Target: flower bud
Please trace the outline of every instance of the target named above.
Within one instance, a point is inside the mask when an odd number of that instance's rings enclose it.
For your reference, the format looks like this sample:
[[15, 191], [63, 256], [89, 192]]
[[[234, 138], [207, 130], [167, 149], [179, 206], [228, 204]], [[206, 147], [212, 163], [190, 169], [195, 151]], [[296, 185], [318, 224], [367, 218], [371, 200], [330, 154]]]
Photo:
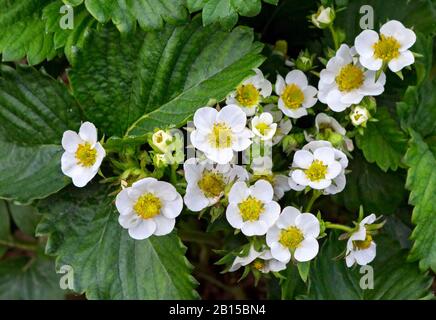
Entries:
[[335, 19], [336, 15], [334, 9], [330, 7], [325, 8], [322, 6], [320, 6], [317, 12], [311, 15], [311, 20], [314, 25], [318, 28], [320, 29], [324, 29], [328, 27], [332, 24]]
[[353, 125], [357, 127], [360, 126], [365, 127], [367, 122], [370, 117], [370, 115], [367, 109], [363, 107], [356, 106], [350, 114], [350, 118]]
[[173, 137], [168, 133], [163, 130], [159, 130], [153, 134], [152, 138], [152, 142], [153, 144], [160, 152], [165, 153], [169, 150], [169, 145], [172, 141]]
[[296, 68], [304, 72], [310, 71], [313, 67], [315, 56], [314, 54], [310, 54], [308, 50], [305, 50], [300, 52], [298, 57], [295, 61], [294, 63]]

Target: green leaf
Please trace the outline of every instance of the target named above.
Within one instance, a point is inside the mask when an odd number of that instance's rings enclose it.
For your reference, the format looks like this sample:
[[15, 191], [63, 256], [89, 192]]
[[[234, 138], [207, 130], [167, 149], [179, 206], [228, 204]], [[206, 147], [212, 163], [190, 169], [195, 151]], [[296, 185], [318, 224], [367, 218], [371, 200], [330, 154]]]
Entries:
[[374, 285], [373, 289], [362, 289], [360, 285], [361, 280], [365, 283], [364, 275], [369, 275], [368, 271], [360, 270], [360, 265], [352, 268], [347, 267], [344, 259], [336, 259], [339, 255], [345, 251], [346, 241], [336, 240], [339, 234], [332, 232], [329, 238], [323, 245], [317, 257], [312, 263], [310, 277], [310, 290], [308, 295], [299, 297], [304, 299], [337, 300], [396, 300], [419, 299], [431, 299], [433, 295], [430, 289], [433, 279], [427, 274], [421, 273], [416, 263], [410, 263], [406, 262], [407, 250], [402, 248], [397, 240], [387, 233], [374, 237], [377, 244], [377, 255], [371, 266], [373, 267]]
[[298, 271], [301, 278], [304, 282], [308, 282], [307, 281], [309, 275], [310, 269], [310, 261], [306, 262], [299, 262], [297, 265]]
[[419, 133], [424, 137], [432, 135], [436, 135], [436, 96], [435, 92], [436, 88], [436, 79], [431, 80], [426, 80], [420, 87], [414, 86], [409, 87], [405, 92], [403, 101], [397, 103], [398, 112], [403, 122], [403, 126], [406, 128], [411, 128]]
[[55, 271], [54, 262], [43, 257], [33, 258], [20, 257], [18, 258], [11, 258], [0, 261], [0, 299], [5, 300], [51, 300], [64, 299], [65, 291], [61, 290], [59, 284], [59, 276]]
[[298, 267], [293, 263], [289, 263], [286, 270], [285, 270], [280, 273], [286, 278], [280, 282], [281, 294], [278, 298], [284, 300], [290, 300], [295, 299], [295, 297], [301, 294], [306, 293], [306, 288], [304, 283], [302, 280]]
[[[11, 229], [8, 204], [5, 200], [0, 200], [0, 241], [5, 241], [9, 242], [11, 239]], [[7, 250], [7, 247], [0, 244], [0, 258], [2, 257]]]
[[192, 268], [184, 255], [186, 250], [174, 232], [168, 236], [154, 237], [140, 241], [136, 241], [129, 237], [128, 232], [118, 224], [118, 214], [113, 203], [113, 199], [108, 194], [103, 186], [92, 185], [84, 190], [69, 190], [42, 201], [39, 208], [45, 216], [37, 229], [37, 235], [48, 235], [46, 252], [57, 256], [57, 269], [64, 265], [70, 265], [74, 271], [74, 290], [79, 293], [85, 292], [88, 298], [93, 299], [192, 299], [198, 297], [194, 289], [196, 282], [190, 274]]
[[370, 163], [375, 163], [385, 172], [390, 169], [396, 171], [407, 149], [407, 139], [405, 134], [401, 130], [399, 126], [396, 122], [390, 115], [387, 109], [379, 107], [375, 117], [379, 121], [375, 122], [368, 122], [363, 135], [357, 135], [356, 138], [357, 146], [362, 150], [365, 157]]
[[50, 60], [56, 55], [56, 51], [53, 45], [53, 35], [45, 33], [45, 23], [41, 20], [40, 16], [42, 8], [51, 1], [50, 0], [18, 1], [0, 0], [0, 6], [2, 9], [0, 13], [0, 42], [0, 51], [3, 61], [12, 61], [21, 59], [27, 56], [28, 63], [32, 65], [37, 64], [46, 59]]
[[414, 242], [410, 255], [412, 261], [419, 260], [419, 264], [422, 270], [430, 268], [436, 272], [436, 206], [435, 202], [436, 186], [436, 148], [427, 144], [418, 133], [411, 131], [411, 135], [410, 146], [405, 158], [405, 162], [409, 167], [406, 186], [411, 192], [410, 194], [409, 203], [415, 206], [412, 216], [412, 221], [416, 226], [412, 234], [412, 239]]
[[[251, 17], [258, 15], [260, 13], [262, 5], [261, 0], [187, 0], [187, 6], [190, 12], [194, 12], [202, 10], [203, 25], [206, 26], [214, 23], [218, 23], [225, 29], [229, 30], [238, 22], [238, 14], [242, 16]], [[278, 1], [276, 0], [263, 0], [265, 2], [276, 5]]]
[[40, 199], [58, 191], [69, 183], [69, 179], [64, 176], [60, 169], [60, 158], [62, 153], [61, 140], [64, 131], [70, 129], [77, 129], [80, 123], [79, 110], [74, 100], [68, 93], [65, 87], [47, 75], [28, 67], [19, 67], [15, 70], [6, 66], [0, 66], [0, 121], [2, 125], [0, 129], [0, 198], [12, 199], [22, 202], [29, 202], [34, 199]]
[[[118, 0], [84, 0], [86, 8], [100, 23], [105, 23], [111, 20], [121, 32], [128, 32], [135, 28], [137, 21], [143, 30], [152, 30], [162, 28], [165, 22], [172, 24], [179, 24], [188, 20], [188, 13], [185, 7], [185, 0], [136, 0], [132, 1]], [[83, 2], [83, 0], [62, 0], [66, 3], [76, 6]]]
[[404, 188], [404, 184], [405, 178], [402, 171], [392, 172], [384, 172], [375, 165], [367, 162], [360, 153], [353, 153], [354, 159], [351, 160], [348, 169], [352, 172], [346, 175], [347, 181], [344, 191], [335, 196], [334, 199], [345, 206], [351, 212], [358, 212], [361, 204], [364, 208], [365, 212], [381, 214], [386, 215], [393, 214], [402, 203], [404, 199], [406, 192]]
[[145, 34], [141, 31], [122, 37], [114, 28], [105, 28], [99, 33], [93, 32], [75, 62], [70, 77], [74, 94], [83, 107], [87, 117], [108, 135], [123, 136], [131, 125], [129, 135], [142, 135], [158, 127], [183, 124], [197, 108], [204, 106], [211, 99], [222, 100], [235, 86], [252, 73], [252, 68], [259, 66], [264, 59], [258, 54], [262, 47], [257, 43], [253, 43], [253, 31], [244, 27], [238, 27], [229, 33], [209, 27], [202, 27], [199, 19], [195, 19], [189, 24], [179, 27], [167, 26], [164, 30]]
[[12, 203], [9, 203], [9, 210], [11, 214], [12, 218], [19, 229], [25, 233], [30, 236], [34, 236], [36, 227], [42, 217], [40, 215], [34, 207], [28, 206], [16, 205]]
[[60, 9], [64, 4], [62, 0], [58, 0], [43, 8], [42, 18], [45, 22], [46, 33], [53, 33], [54, 49], [63, 49], [66, 56], [69, 61], [72, 62], [78, 49], [82, 47], [85, 40], [91, 29], [96, 27], [97, 22], [88, 12], [84, 6], [74, 8], [73, 25], [73, 29], [67, 29], [61, 28], [60, 23], [61, 19], [65, 14], [60, 13]]

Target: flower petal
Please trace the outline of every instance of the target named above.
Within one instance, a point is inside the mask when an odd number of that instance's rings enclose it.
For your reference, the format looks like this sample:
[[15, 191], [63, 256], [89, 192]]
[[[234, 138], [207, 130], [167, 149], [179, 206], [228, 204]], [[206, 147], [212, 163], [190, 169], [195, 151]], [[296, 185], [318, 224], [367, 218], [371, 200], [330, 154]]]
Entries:
[[245, 182], [236, 182], [232, 187], [229, 193], [229, 203], [233, 203], [236, 204], [241, 202], [247, 198], [250, 194], [250, 191]]
[[192, 186], [188, 185], [185, 196], [184, 197], [184, 202], [189, 210], [194, 212], [198, 212], [205, 208], [209, 206], [210, 202], [200, 190], [197, 186]]
[[204, 107], [199, 109], [195, 112], [193, 120], [194, 122], [195, 127], [203, 131], [209, 132], [213, 126], [216, 121], [216, 119], [218, 112], [216, 109], [209, 107]]
[[181, 195], [176, 192], [176, 198], [173, 200], [164, 200], [163, 206], [161, 212], [165, 217], [172, 219], [180, 215], [181, 212], [183, 208], [183, 201]]
[[411, 65], [415, 62], [415, 58], [411, 51], [408, 50], [401, 53], [400, 54], [398, 58], [394, 59], [391, 60], [388, 64], [389, 69], [393, 72], [397, 72], [401, 70], [405, 67]]
[[128, 230], [129, 235], [134, 239], [138, 240], [142, 240], [147, 238], [149, 237], [155, 232], [156, 228], [156, 223], [152, 220], [154, 219], [143, 219], [138, 225]]
[[244, 223], [240, 213], [239, 209], [235, 203], [230, 203], [227, 208], [226, 211], [226, 218], [229, 223], [233, 228], [237, 229], [241, 229], [241, 228], [243, 224]]
[[286, 76], [285, 80], [286, 84], [294, 84], [298, 86], [300, 88], [304, 90], [308, 85], [308, 81], [306, 76], [302, 71], [298, 70], [291, 70]]
[[253, 197], [258, 199], [264, 202], [271, 202], [274, 194], [274, 192], [273, 188], [270, 183], [264, 180], [258, 180], [254, 185], [250, 187], [250, 192]]
[[263, 221], [264, 221], [268, 228], [275, 224], [280, 214], [280, 205], [276, 202], [273, 201], [266, 204], [265, 204], [264, 208], [264, 212], [260, 215], [259, 219]]
[[121, 216], [122, 215], [126, 215], [132, 212], [134, 204], [128, 195], [128, 191], [129, 190], [125, 189], [118, 193], [116, 197], [115, 204], [117, 209]]
[[286, 262], [290, 260], [291, 256], [290, 250], [284, 247], [280, 244], [276, 242], [272, 244], [271, 249], [271, 253], [274, 258], [282, 262]]
[[292, 166], [304, 169], [308, 169], [311, 165], [314, 159], [314, 155], [310, 152], [305, 150], [298, 150], [295, 154], [293, 159], [293, 163]]
[[369, 57], [373, 56], [374, 52], [373, 45], [379, 40], [379, 36], [378, 33], [373, 30], [363, 30], [355, 39], [355, 48], [357, 52], [360, 56]]
[[153, 219], [156, 225], [156, 229], [153, 234], [157, 236], [162, 236], [171, 233], [174, 228], [176, 220], [168, 218], [162, 215], [158, 215], [153, 218]]
[[218, 113], [217, 118], [216, 116], [217, 121], [221, 123], [221, 122], [225, 123], [231, 128], [232, 132], [238, 132], [242, 131], [245, 127], [246, 125], [247, 117], [246, 115], [238, 106], [234, 105], [228, 105], [221, 109]]
[[81, 139], [85, 141], [90, 143], [93, 147], [97, 140], [97, 130], [94, 124], [93, 124], [89, 122], [84, 122], [81, 126], [79, 131], [79, 135]]
[[256, 221], [247, 221], [242, 224], [241, 231], [244, 235], [249, 236], [256, 236], [265, 235], [268, 230], [268, 226], [264, 221], [260, 220]]
[[311, 260], [318, 254], [319, 250], [319, 245], [317, 240], [313, 238], [309, 238], [305, 239], [301, 242], [299, 247], [295, 250], [294, 256], [297, 261], [303, 262]]
[[296, 226], [302, 231], [305, 239], [318, 237], [320, 232], [320, 224], [318, 220], [313, 214], [309, 213], [302, 213], [302, 214], [297, 217], [296, 216], [295, 222]]
[[71, 153], [75, 153], [78, 147], [78, 145], [83, 143], [83, 141], [77, 133], [73, 131], [69, 130], [68, 130], [63, 133], [62, 142], [62, 146], [66, 151]]
[[290, 206], [286, 206], [283, 210], [278, 219], [276, 223], [277, 227], [284, 229], [290, 226], [295, 226], [296, 220], [301, 214], [299, 210], [297, 208]]

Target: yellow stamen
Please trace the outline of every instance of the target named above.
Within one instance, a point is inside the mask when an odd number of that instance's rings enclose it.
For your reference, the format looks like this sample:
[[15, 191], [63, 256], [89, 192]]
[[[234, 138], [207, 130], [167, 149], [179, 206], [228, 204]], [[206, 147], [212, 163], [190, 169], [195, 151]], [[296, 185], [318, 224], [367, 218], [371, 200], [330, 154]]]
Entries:
[[75, 156], [77, 160], [77, 164], [78, 164], [84, 167], [90, 167], [95, 164], [97, 156], [97, 152], [96, 149], [91, 147], [91, 146], [92, 145], [87, 142], [83, 143], [85, 144], [80, 144], [77, 149], [75, 153]]
[[281, 97], [286, 107], [290, 109], [297, 109], [301, 106], [304, 101], [304, 94], [300, 88], [297, 85], [293, 84], [288, 84], [282, 93]]
[[323, 163], [323, 162], [319, 160], [314, 160], [316, 161], [313, 161], [309, 168], [305, 170], [305, 174], [308, 179], [312, 181], [318, 181], [324, 179], [326, 174], [327, 174], [327, 170], [328, 166]]
[[381, 35], [380, 40], [373, 45], [374, 52], [374, 56], [379, 59], [381, 59], [386, 62], [396, 58], [400, 55], [400, 51], [399, 50], [401, 46], [401, 45], [394, 37]]
[[137, 215], [144, 219], [147, 219], [152, 218], [159, 214], [162, 207], [162, 204], [160, 199], [151, 193], [145, 193], [139, 197], [133, 208]]
[[231, 147], [232, 143], [232, 139], [233, 137], [231, 129], [225, 124], [223, 123], [215, 123], [209, 136], [209, 141], [210, 143], [213, 147], [218, 149], [227, 148]]
[[367, 249], [370, 247], [372, 240], [372, 236], [368, 234], [366, 234], [365, 240], [357, 240], [353, 241], [353, 246], [355, 250], [362, 250]]
[[261, 122], [256, 125], [256, 129], [258, 130], [261, 135], [265, 135], [270, 128], [269, 125], [263, 122]]
[[348, 64], [342, 68], [340, 72], [337, 76], [335, 80], [337, 84], [340, 91], [344, 92], [348, 92], [359, 88], [363, 85], [364, 79], [364, 74], [362, 69], [352, 64]]
[[291, 226], [281, 231], [279, 241], [282, 245], [292, 250], [294, 250], [299, 247], [299, 246], [304, 239], [303, 233], [296, 227], [295, 226]]
[[264, 262], [260, 260], [256, 260], [253, 262], [253, 266], [256, 270], [260, 270], [259, 271], [264, 268]]
[[259, 220], [260, 213], [261, 214], [264, 210], [264, 204], [259, 200], [253, 197], [249, 196], [249, 197], [240, 203], [238, 205], [243, 221], [255, 221]]
[[248, 84], [244, 85], [240, 85], [237, 89], [236, 92], [236, 99], [239, 103], [241, 105], [245, 107], [253, 107], [258, 105], [260, 100], [260, 94], [258, 89], [252, 84]]
[[219, 197], [224, 191], [225, 187], [225, 183], [222, 174], [211, 172], [205, 171], [202, 176], [200, 180], [198, 182], [198, 187], [202, 190], [206, 197], [211, 198]]

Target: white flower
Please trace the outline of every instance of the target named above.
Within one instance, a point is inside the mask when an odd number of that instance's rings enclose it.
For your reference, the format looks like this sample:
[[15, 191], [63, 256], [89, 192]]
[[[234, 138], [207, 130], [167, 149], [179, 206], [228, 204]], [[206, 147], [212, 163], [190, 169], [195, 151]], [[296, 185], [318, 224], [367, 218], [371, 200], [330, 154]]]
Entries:
[[335, 159], [335, 148], [325, 146], [316, 149], [312, 152], [307, 150], [300, 150], [295, 153], [292, 166], [293, 168], [290, 174], [292, 181], [304, 187], [308, 186], [313, 189], [323, 190], [327, 188], [332, 184], [332, 180], [338, 177], [342, 173], [343, 169], [340, 163]]
[[280, 200], [284, 196], [285, 192], [289, 191], [290, 189], [287, 176], [273, 173], [272, 170], [273, 165], [271, 157], [266, 156], [253, 159], [251, 166], [253, 173], [253, 179], [258, 180], [263, 179], [270, 183], [273, 187], [274, 191], [274, 195], [273, 199], [276, 201]]
[[387, 64], [390, 70], [394, 72], [398, 72], [405, 67], [414, 63], [415, 59], [413, 53], [409, 49], [416, 41], [416, 35], [412, 30], [407, 28], [400, 22], [395, 20], [391, 20], [383, 25], [380, 29], [380, 35], [376, 32], [372, 30], [364, 30], [355, 38], [355, 46], [356, 50], [360, 56], [359, 60], [362, 65], [370, 70], [377, 71]]
[[318, 102], [316, 97], [317, 91], [313, 86], [308, 85], [308, 81], [306, 76], [301, 70], [293, 70], [286, 75], [284, 80], [282, 76], [278, 75], [275, 87], [275, 91], [279, 96], [278, 107], [286, 116], [293, 118], [299, 118], [308, 114], [306, 108], [310, 108]]
[[386, 80], [386, 75], [382, 72], [376, 82], [376, 72], [368, 70], [366, 72], [361, 65], [353, 61], [353, 50], [346, 45], [342, 43], [335, 56], [329, 60], [325, 69], [321, 71], [320, 76], [318, 97], [320, 101], [328, 105], [330, 109], [336, 112], [340, 112], [354, 104], [358, 104], [366, 96], [376, 96], [383, 93]]
[[253, 186], [249, 187], [243, 182], [238, 182], [234, 184], [229, 194], [229, 204], [226, 211], [226, 217], [231, 226], [237, 229], [241, 229], [242, 233], [247, 236], [264, 235], [267, 231], [276, 221], [280, 213], [280, 207], [277, 202], [273, 201], [273, 188], [266, 180], [258, 180]]
[[376, 253], [376, 245], [371, 236], [366, 230], [366, 226], [375, 222], [376, 217], [373, 213], [365, 218], [359, 223], [359, 227], [358, 231], [354, 232], [348, 240], [347, 244], [346, 257], [346, 263], [348, 267], [352, 266], [356, 263], [359, 265], [366, 265], [374, 260]]
[[61, 169], [64, 174], [72, 179], [73, 184], [77, 187], [84, 187], [98, 172], [100, 166], [106, 154], [104, 149], [101, 144], [97, 140], [97, 129], [91, 122], [84, 122], [80, 128], [79, 133], [69, 130], [64, 132], [62, 140], [62, 145], [65, 151], [62, 156], [61, 161]]
[[120, 215], [118, 221], [123, 228], [127, 229], [130, 236], [134, 239], [140, 240], [145, 239], [153, 235], [160, 236], [168, 234], [174, 229], [175, 223], [175, 218], [181, 213], [183, 206], [183, 201], [181, 196], [170, 183], [159, 181], [154, 178], [144, 178], [132, 184], [132, 186], [124, 189], [117, 195], [115, 204]]
[[271, 254], [270, 250], [264, 250], [260, 252], [255, 250], [253, 246], [251, 246], [248, 255], [244, 257], [244, 256], [240, 257], [236, 257], [231, 267], [230, 266], [229, 272], [233, 272], [244, 266], [251, 264], [256, 269], [263, 273], [269, 273], [270, 271], [274, 272], [278, 272], [286, 269], [287, 262], [285, 263], [273, 258]]
[[209, 161], [201, 161], [195, 158], [189, 158], [184, 164], [184, 171], [187, 184], [186, 193], [184, 197], [184, 201], [189, 210], [196, 212], [213, 205], [217, 203], [224, 194], [225, 189], [229, 183], [237, 181], [245, 181], [249, 179], [248, 172], [241, 166], [227, 164], [225, 165], [215, 165]]
[[270, 113], [273, 117], [273, 121], [277, 123], [278, 123], [278, 125], [275, 133], [272, 139], [272, 144], [273, 146], [277, 144], [291, 131], [292, 127], [292, 121], [286, 117], [284, 119], [283, 114], [274, 104], [270, 104], [264, 107], [264, 111]]
[[325, 8], [322, 6], [320, 6], [317, 12], [311, 15], [311, 20], [312, 22], [317, 28], [324, 29], [330, 26], [336, 17], [334, 9], [329, 7]]
[[254, 115], [263, 98], [269, 97], [272, 92], [272, 84], [265, 78], [260, 70], [256, 68], [254, 70], [257, 74], [243, 81], [242, 84], [237, 87], [236, 91], [230, 93], [226, 100], [226, 104], [231, 105], [237, 105], [245, 112], [248, 117]]
[[253, 117], [251, 121], [251, 128], [254, 134], [259, 137], [262, 141], [271, 140], [275, 134], [277, 128], [277, 124], [273, 122], [273, 116], [269, 113], [265, 112], [261, 114], [261, 115]]
[[357, 126], [361, 126], [365, 127], [370, 115], [367, 109], [363, 107], [356, 106], [350, 114], [350, 118], [352, 122], [353, 125], [357, 127]]
[[283, 209], [283, 210], [274, 226], [269, 229], [266, 236], [266, 242], [271, 249], [271, 253], [274, 258], [285, 263], [290, 260], [292, 254], [295, 260], [302, 262], [308, 261], [314, 258], [317, 254], [319, 250], [319, 246], [317, 238], [320, 232], [320, 225], [318, 220], [312, 213], [302, 213], [294, 207], [289, 206]]
[[170, 150], [169, 149], [169, 144], [172, 142], [173, 138], [170, 134], [163, 130], [159, 130], [152, 135], [152, 140], [153, 144], [157, 149], [163, 153], [165, 153]]
[[205, 153], [207, 158], [220, 164], [225, 164], [231, 161], [235, 152], [246, 150], [251, 145], [253, 134], [246, 126], [246, 114], [238, 107], [234, 105], [229, 105], [222, 108], [220, 112], [213, 108], [205, 107], [198, 109], [194, 115], [194, 124], [196, 128], [191, 134], [191, 141], [194, 147]]

